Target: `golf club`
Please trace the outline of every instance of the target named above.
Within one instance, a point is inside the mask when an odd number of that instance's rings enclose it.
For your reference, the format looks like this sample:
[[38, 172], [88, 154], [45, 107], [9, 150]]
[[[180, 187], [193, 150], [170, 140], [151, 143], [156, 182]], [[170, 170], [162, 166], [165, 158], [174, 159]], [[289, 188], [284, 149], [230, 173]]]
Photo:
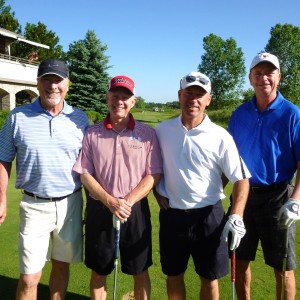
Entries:
[[236, 257], [235, 250], [232, 251], [231, 262], [231, 274], [232, 290], [232, 300], [236, 299], [235, 298], [235, 288], [236, 272]]
[[287, 258], [288, 246], [288, 242], [289, 228], [288, 226], [284, 232], [284, 241], [283, 258], [282, 274], [282, 278], [281, 295], [281, 299], [284, 300], [285, 298], [285, 276], [286, 268]]
[[118, 259], [119, 248], [120, 236], [120, 232], [121, 222], [118, 218], [113, 215], [113, 222], [115, 229], [115, 238], [116, 246], [115, 251], [114, 270], [114, 283], [113, 296], [113, 300], [117, 299], [116, 298], [117, 279], [117, 275]]

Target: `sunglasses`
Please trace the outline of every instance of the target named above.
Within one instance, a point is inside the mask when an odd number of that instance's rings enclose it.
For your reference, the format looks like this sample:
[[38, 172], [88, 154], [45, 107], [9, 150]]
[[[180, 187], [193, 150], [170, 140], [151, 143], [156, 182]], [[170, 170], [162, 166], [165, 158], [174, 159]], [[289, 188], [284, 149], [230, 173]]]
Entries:
[[199, 76], [197, 76], [189, 75], [185, 77], [186, 82], [191, 83], [197, 81], [198, 81], [202, 84], [205, 85], [209, 84], [209, 80], [207, 78]]

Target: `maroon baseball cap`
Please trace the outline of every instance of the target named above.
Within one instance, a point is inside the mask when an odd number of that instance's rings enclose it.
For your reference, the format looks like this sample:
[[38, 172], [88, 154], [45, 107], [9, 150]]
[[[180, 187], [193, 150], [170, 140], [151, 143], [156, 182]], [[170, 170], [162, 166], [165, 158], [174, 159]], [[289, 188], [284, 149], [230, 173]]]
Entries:
[[135, 94], [135, 86], [134, 81], [130, 78], [126, 76], [122, 75], [118, 75], [120, 76], [116, 76], [111, 79], [109, 87], [109, 91], [114, 88], [117, 87], [123, 87], [127, 89], [133, 94]]

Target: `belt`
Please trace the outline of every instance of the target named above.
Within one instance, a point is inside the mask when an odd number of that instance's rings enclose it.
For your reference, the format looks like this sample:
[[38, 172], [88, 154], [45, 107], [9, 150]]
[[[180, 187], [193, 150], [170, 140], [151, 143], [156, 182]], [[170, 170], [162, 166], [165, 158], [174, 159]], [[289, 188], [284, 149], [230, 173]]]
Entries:
[[81, 190], [82, 189], [80, 186], [80, 188], [73, 192], [73, 193], [60, 197], [49, 197], [51, 198], [42, 197], [38, 196], [33, 193], [29, 192], [25, 190], [24, 189], [23, 193], [34, 198], [39, 199], [51, 201], [60, 201], [64, 199]]
[[202, 209], [206, 207], [201, 207], [203, 208], [196, 208], [186, 209], [170, 208], [168, 208], [179, 212], [190, 213], [196, 212], [200, 210], [204, 210]]
[[284, 181], [286, 182], [282, 182], [270, 185], [264, 185], [250, 186], [250, 191], [255, 194], [263, 194], [272, 192], [278, 190], [280, 190], [287, 187], [290, 183], [290, 181]]

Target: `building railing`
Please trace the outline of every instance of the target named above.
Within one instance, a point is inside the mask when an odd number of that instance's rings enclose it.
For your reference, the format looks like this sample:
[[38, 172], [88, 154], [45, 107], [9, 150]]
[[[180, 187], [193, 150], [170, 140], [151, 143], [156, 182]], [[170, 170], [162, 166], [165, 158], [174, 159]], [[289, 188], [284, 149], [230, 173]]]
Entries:
[[7, 60], [18, 62], [24, 64], [28, 64], [38, 66], [39, 64], [39, 62], [37, 61], [21, 58], [8, 55], [0, 53], [0, 58]]

